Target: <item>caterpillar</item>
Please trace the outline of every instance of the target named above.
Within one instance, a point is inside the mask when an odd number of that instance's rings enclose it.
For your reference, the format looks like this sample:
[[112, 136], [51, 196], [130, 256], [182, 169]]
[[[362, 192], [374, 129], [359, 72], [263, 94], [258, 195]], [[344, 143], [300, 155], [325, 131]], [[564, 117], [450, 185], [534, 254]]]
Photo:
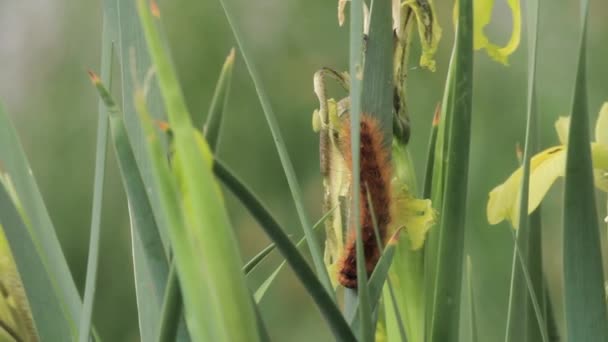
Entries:
[[[365, 256], [367, 274], [371, 275], [380, 257], [381, 253], [376, 237], [369, 201], [373, 207], [380, 238], [384, 244], [387, 233], [387, 227], [391, 220], [390, 206], [391, 196], [391, 178], [392, 172], [390, 164], [389, 152], [384, 146], [384, 136], [379, 123], [374, 117], [362, 112], [360, 126], [360, 185], [359, 218], [361, 225], [362, 244]], [[338, 282], [348, 288], [357, 288], [356, 241], [356, 230], [351, 227], [344, 251], [338, 266]], [[340, 140], [340, 148], [350, 172], [350, 176], [353, 177], [352, 168], [350, 118], [342, 121]], [[371, 198], [368, 202], [368, 190]]]

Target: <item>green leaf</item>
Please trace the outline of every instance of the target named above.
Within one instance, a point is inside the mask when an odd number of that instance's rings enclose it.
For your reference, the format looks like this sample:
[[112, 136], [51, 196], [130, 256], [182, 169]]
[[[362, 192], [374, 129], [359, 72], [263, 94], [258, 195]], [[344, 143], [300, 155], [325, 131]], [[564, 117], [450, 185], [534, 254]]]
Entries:
[[[531, 256], [540, 258], [540, 252], [531, 255], [531, 251], [541, 248], [540, 240], [533, 240], [537, 242], [534, 246], [531, 239], [532, 234], [531, 229], [540, 230], [541, 226], [531, 226], [530, 215], [519, 215], [518, 229], [516, 233], [512, 265], [505, 342], [525, 340], [533, 331], [540, 332], [540, 338], [544, 341], [548, 341], [543, 315], [540, 309], [535, 291], [539, 289], [538, 281], [542, 281], [542, 269], [541, 260], [532, 260]], [[521, 193], [519, 213], [527, 213], [530, 182], [531, 156], [535, 154], [539, 149], [536, 136], [538, 131], [537, 125], [536, 100], [536, 73], [538, 28], [539, 2], [530, 1], [528, 5], [529, 40], [528, 47], [528, 78], [526, 139], [523, 157]], [[531, 283], [528, 267], [533, 261], [539, 266], [535, 275], [536, 284]], [[533, 311], [529, 310], [531, 300]], [[535, 235], [540, 233], [535, 231]]]
[[163, 300], [161, 316], [161, 323], [158, 330], [158, 337], [156, 341], [160, 342], [169, 341], [174, 341], [177, 334], [179, 323], [179, 317], [181, 317], [182, 303], [181, 294], [179, 290], [179, 283], [176, 270], [175, 263], [171, 263], [170, 272], [168, 276], [168, 283], [165, 289], [164, 300]]
[[[350, 114], [351, 150], [352, 162], [351, 171], [352, 175], [360, 175], [360, 127], [362, 107], [362, 83], [364, 66], [363, 61], [363, 2], [359, 0], [351, 0], [349, 39], [350, 43], [349, 60], [349, 72], [351, 76], [350, 93]], [[356, 229], [356, 257], [357, 281], [358, 285], [356, 295], [353, 290], [345, 290], [345, 317], [353, 317], [354, 308], [358, 308], [358, 313], [362, 322], [359, 326], [360, 330], [355, 332], [361, 341], [371, 341], [373, 337], [371, 314], [367, 284], [368, 279], [361, 235], [361, 223], [359, 219], [360, 204], [364, 199], [360, 199], [360, 177], [356, 176], [352, 178], [352, 197], [349, 221], [354, 223], [350, 229]]]
[[[220, 130], [225, 109], [228, 103], [229, 93], [235, 56], [235, 51], [232, 49], [223, 66], [213, 95], [205, 124], [203, 130], [205, 137], [209, 144], [211, 150], [217, 151], [217, 146], [219, 142]], [[198, 118], [192, 118], [195, 124], [200, 121]]]
[[422, 198], [430, 198], [432, 194], [433, 182], [433, 178], [435, 158], [435, 153], [437, 142], [438, 127], [439, 123], [439, 118], [441, 114], [441, 104], [438, 103], [436, 107], [432, 125], [431, 130], [429, 141], [429, 146], [427, 154], [427, 161], [425, 169], [424, 184], [422, 194]]
[[302, 197], [293, 166], [290, 159], [269, 99], [264, 89], [252, 58], [250, 55], [250, 49], [246, 42], [234, 15], [235, 12], [233, 8], [230, 0], [220, 0], [220, 1], [239, 47], [244, 60], [253, 82], [267, 122], [272, 134], [288, 183], [298, 215], [299, 219], [304, 231], [313, 260], [316, 272], [329, 296], [333, 299], [334, 294], [328, 274], [323, 262], [323, 256], [318, 241], [315, 240], [312, 229], [305, 211]]
[[138, 299], [138, 308], [140, 324], [140, 329], [147, 327], [154, 330], [153, 332], [141, 331], [141, 336], [151, 336], [153, 341], [160, 321], [160, 312], [167, 279], [169, 272], [169, 252], [162, 243], [157, 225], [157, 214], [153, 211], [132, 149], [127, 134], [127, 130], [119, 109], [114, 102], [110, 94], [97, 77], [93, 73], [92, 78], [98, 91], [108, 110], [113, 147], [116, 154], [119, 167], [129, 206], [133, 244], [133, 249], [136, 272], [136, 292]]
[[255, 292], [254, 295], [254, 299], [256, 303], [260, 303], [261, 300], [283, 267], [285, 263], [286, 262], [282, 262], [273, 272], [258, 288]]
[[477, 315], [475, 301], [475, 291], [473, 285], [472, 269], [472, 265], [471, 260], [469, 255], [467, 255], [466, 260], [466, 292], [468, 299], [468, 316], [469, 326], [470, 342], [478, 342], [479, 340], [478, 334]]
[[12, 247], [14, 257], [26, 291], [38, 333], [44, 340], [55, 341], [75, 340], [77, 336], [77, 325], [80, 318], [82, 306], [81, 300], [61, 248], [54, 229], [22, 147], [14, 129], [2, 107], [0, 105], [0, 160], [6, 173], [10, 177], [21, 205], [20, 209], [28, 222], [23, 222], [15, 210], [14, 206], [4, 190], [0, 204], [0, 221], [4, 228], [10, 246], [19, 246], [19, 248]]
[[[170, 220], [176, 224], [168, 225], [183, 297], [188, 328], [194, 340], [209, 339], [232, 341], [259, 340], [256, 317], [241, 269], [241, 260], [235, 235], [231, 227], [220, 190], [213, 176], [210, 161], [206, 159], [211, 153], [207, 144], [193, 127], [176, 75], [162, 42], [147, 0], [137, 0], [137, 7], [148, 48], [154, 64], [169, 120], [174, 135], [175, 155], [174, 162], [175, 174], [171, 175], [166, 172], [168, 165], [159, 148], [149, 146], [149, 156], [155, 160], [154, 171], [157, 184], [165, 183], [179, 194], [175, 197], [172, 193], [163, 199], [163, 207], [173, 215], [181, 215], [182, 223]], [[136, 104], [150, 144], [158, 144], [146, 107], [144, 94], [137, 93]], [[180, 200], [181, 208], [167, 202]]]
[[248, 274], [268, 256], [272, 250], [274, 250], [276, 246], [274, 243], [272, 243], [266, 247], [251, 259], [244, 265], [242, 269], [244, 274]]
[[[389, 239], [386, 247], [369, 279], [368, 283], [369, 301], [371, 305], [369, 310], [375, 311], [379, 305], [379, 301], [382, 295], [383, 286], [388, 279], [388, 273], [393, 260], [400, 232], [398, 229]], [[354, 316], [351, 326], [355, 331], [361, 324], [361, 316]], [[358, 306], [358, 303], [354, 304]]]
[[[284, 259], [275, 270], [258, 288], [255, 292], [254, 297], [256, 303], [259, 303], [267, 291], [270, 286], [276, 278], [280, 271], [284, 268], [286, 262]], [[326, 213], [313, 227], [313, 231], [317, 232], [319, 228], [332, 213], [335, 208]], [[303, 237], [296, 243], [296, 247], [299, 248], [306, 242], [305, 237]], [[258, 256], [263, 253], [271, 247], [275, 248], [275, 244], [271, 244], [271, 245], [264, 249]], [[254, 259], [258, 258], [256, 256]]]
[[329, 325], [337, 341], [354, 341], [355, 338], [335, 303], [331, 298], [302, 255], [298, 252], [296, 247], [292, 242], [269, 212], [252, 192], [220, 161], [216, 160], [213, 169], [215, 174], [222, 182], [241, 202], [249, 211], [258, 222], [264, 231], [276, 245], [277, 248], [283, 256], [307, 291], [311, 296]]
[[[532, 302], [528, 300], [527, 321], [528, 341], [540, 341], [545, 334], [549, 341], [553, 341], [548, 330], [548, 315], [547, 310], [545, 280], [543, 270], [543, 259], [541, 213], [541, 209], [539, 206], [530, 216], [528, 244], [528, 263], [527, 267], [531, 276], [532, 291], [528, 290], [536, 295], [539, 301], [538, 305], [541, 311], [537, 313], [536, 308]], [[540, 326], [537, 319], [538, 315], [544, 319], [544, 325]]]
[[576, 77], [567, 150], [564, 202], [563, 261], [566, 329], [568, 341], [608, 341], [608, 317], [605, 299], [604, 280], [597, 210], [595, 201], [591, 155], [586, 84], [586, 40], [588, 9], [588, 1], [582, 1], [582, 25]]
[[[124, 115], [124, 124], [136, 163], [144, 185], [144, 189], [152, 189], [151, 162], [145, 148], [146, 141], [141, 124], [134, 105], [134, 99], [137, 81], [148, 77], [151, 67], [150, 59], [137, 14], [135, 1], [105, 0], [113, 3], [106, 14], [115, 16], [119, 24], [115, 26], [118, 44], [117, 50], [121, 68], [122, 111]], [[163, 273], [164, 277], [153, 276], [152, 271], [147, 265], [149, 261], [144, 260], [146, 253], [142, 244], [145, 237], [139, 237], [137, 231], [141, 228], [132, 226], [138, 222], [130, 204], [131, 230], [133, 245], [133, 265], [134, 269], [140, 336], [144, 341], [152, 341], [156, 338], [156, 334], [160, 319], [162, 297], [153, 296], [154, 300], [148, 300], [146, 293], [149, 289], [149, 284], [154, 282], [156, 288], [161, 290], [155, 294], [162, 295], [167, 281], [168, 265]], [[160, 210], [160, 201], [159, 194], [154, 191], [147, 191], [148, 200], [158, 229], [161, 241], [165, 249], [169, 250], [169, 242], [167, 234], [167, 223], [162, 215], [157, 214]], [[157, 119], [162, 119], [163, 105], [158, 86], [152, 81], [148, 88], [148, 104], [152, 116]], [[185, 325], [182, 319], [178, 335], [178, 341], [185, 341], [189, 340]]]
[[[83, 304], [82, 315], [80, 320], [79, 337], [79, 342], [86, 342], [89, 338], [90, 334], [93, 306], [95, 297], [100, 239], [101, 229], [100, 228], [102, 208], [103, 188], [105, 172], [108, 130], [108, 117], [104, 103], [100, 99], [98, 109], [98, 124], [96, 150], [96, 156], [91, 223], [89, 250]], [[111, 27], [117, 24], [116, 18], [105, 13], [103, 17], [102, 40], [101, 67], [101, 80], [111, 87], [112, 64], [113, 56], [113, 36], [111, 36]], [[111, 5], [110, 1], [106, 1], [103, 5]], [[111, 10], [106, 9], [106, 12], [110, 12]]]
[[455, 44], [453, 52], [444, 103], [445, 109], [441, 119], [435, 155], [436, 160], [433, 187], [433, 204], [440, 210], [440, 224], [434, 228], [430, 236], [433, 241], [428, 247], [432, 249], [427, 270], [431, 278], [426, 287], [431, 291], [427, 309], [429, 313], [428, 338], [431, 342], [439, 341], [443, 342], [457, 341], [459, 337], [459, 323], [465, 226], [468, 180], [469, 151], [471, 135], [471, 117], [473, 77], [473, 21], [471, 0], [460, 0]]
[[[394, 39], [390, 1], [376, 1], [370, 10], [371, 12], [369, 33], [366, 41], [364, 67], [364, 77], [362, 81], [361, 106], [361, 111], [377, 118], [382, 125], [385, 139], [385, 147], [389, 150], [392, 142], [394, 86], [393, 81], [393, 67]], [[356, 8], [354, 2], [351, 11]], [[361, 40], [361, 36], [355, 38]], [[351, 69], [351, 75], [355, 75]]]

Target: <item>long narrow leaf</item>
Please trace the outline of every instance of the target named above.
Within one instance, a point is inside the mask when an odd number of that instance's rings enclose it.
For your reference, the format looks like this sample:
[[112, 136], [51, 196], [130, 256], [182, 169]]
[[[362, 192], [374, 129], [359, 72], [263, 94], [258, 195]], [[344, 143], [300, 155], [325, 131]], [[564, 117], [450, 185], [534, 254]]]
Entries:
[[[193, 127], [177, 77], [162, 41], [147, 0], [138, 0], [137, 5], [139, 17], [147, 44], [158, 78], [158, 82], [165, 104], [165, 108], [174, 134], [175, 156], [175, 172], [173, 176], [181, 188], [176, 188], [182, 203], [181, 212], [185, 226], [170, 226], [178, 274], [180, 278], [187, 320], [192, 323], [187, 326], [195, 339], [201, 339], [205, 336], [221, 340], [239, 341], [244, 340], [256, 341], [259, 337], [256, 318], [240, 266], [240, 258], [236, 238], [230, 224], [219, 187], [212, 173], [209, 146]], [[137, 95], [136, 102], [149, 139], [154, 134], [145, 107], [145, 94]], [[154, 168], [165, 168], [157, 160]], [[177, 248], [186, 247], [185, 251], [178, 253]], [[158, 159], [160, 155], [156, 153], [149, 156]], [[174, 230], [186, 228], [186, 232], [177, 232]], [[199, 265], [194, 267], [193, 262], [198, 259]], [[203, 308], [199, 306], [205, 302], [208, 306]], [[168, 196], [165, 201], [176, 200]], [[209, 316], [208, 311], [216, 313]], [[181, 241], [181, 246], [174, 245]]]
[[[32, 248], [12, 247], [17, 265], [23, 281], [33, 311], [40, 310], [34, 318], [40, 336], [47, 336], [51, 340], [71, 340], [77, 338], [77, 327], [82, 307], [81, 300], [59, 243], [49, 216], [34, 178], [33, 172], [28, 163], [15, 131], [6, 114], [0, 105], [0, 161], [4, 170], [11, 179], [27, 220], [27, 234], [15, 236], [8, 232], [18, 228], [4, 224], [9, 245], [14, 246], [29, 244]], [[0, 212], [0, 220], [9, 220], [3, 217]]]
[[[360, 198], [360, 160], [360, 132], [362, 93], [362, 81], [363, 75], [360, 71], [364, 69], [363, 58], [363, 2], [359, 0], [352, 0], [350, 13], [349, 46], [349, 72], [351, 76], [350, 95], [351, 106], [350, 111], [351, 151], [352, 161], [351, 171], [353, 176], [351, 187], [352, 191], [351, 214], [349, 218], [352, 227], [356, 232], [356, 252], [357, 296], [353, 295], [353, 290], [346, 290], [345, 301], [355, 302], [353, 304], [345, 304], [346, 309], [356, 307], [362, 323], [358, 332], [359, 339], [363, 341], [371, 341], [373, 337], [371, 322], [371, 313], [367, 283], [368, 278], [362, 240], [360, 216], [360, 204], [364, 199]], [[353, 315], [346, 311], [347, 316]]]
[[[144, 79], [149, 73], [151, 69], [151, 64], [143, 34], [139, 23], [135, 1], [104, 0], [113, 4], [105, 14], [116, 16], [118, 22], [117, 28], [118, 43], [117, 50], [121, 68], [122, 112], [124, 116], [124, 124], [136, 163], [140, 173], [145, 189], [152, 189], [151, 162], [145, 148], [146, 142], [139, 118], [136, 112], [133, 99], [136, 91], [136, 81]], [[162, 301], [162, 297], [148, 300], [147, 288], [151, 282], [161, 281], [163, 285], [155, 284], [156, 288], [163, 289], [157, 293], [164, 294], [164, 287], [168, 280], [153, 276], [152, 271], [147, 265], [150, 261], [144, 260], [146, 253], [142, 244], [146, 238], [137, 236], [137, 232], [140, 228], [133, 225], [138, 223], [132, 210], [132, 206], [129, 206], [131, 221], [131, 233], [133, 253], [133, 265], [135, 277], [136, 294], [140, 335], [143, 341], [153, 341], [159, 324]], [[167, 223], [164, 216], [156, 214], [160, 211], [160, 201], [159, 194], [154, 191], [148, 191], [147, 195], [154, 217], [161, 241], [165, 249], [169, 249], [169, 243], [167, 235]], [[148, 88], [148, 107], [153, 117], [160, 120], [163, 116], [162, 99], [156, 83], [151, 83]], [[178, 341], [187, 341], [188, 337], [183, 319], [178, 332]], [[168, 274], [168, 265], [167, 270], [161, 273]]]
[[[160, 310], [162, 303], [169, 269], [168, 260], [169, 256], [162, 243], [156, 221], [156, 217], [153, 211], [137, 164], [127, 135], [127, 131], [119, 109], [97, 76], [91, 73], [91, 78], [107, 108], [109, 115], [113, 146], [116, 154], [129, 205], [132, 231], [134, 255], [139, 270], [136, 274], [136, 290], [138, 302], [140, 329], [154, 322], [154, 327], [158, 326], [160, 318]], [[154, 341], [154, 332], [141, 331], [142, 336], [151, 336]]]
[[168, 276], [168, 283], [166, 287], [162, 306], [161, 323], [159, 326], [157, 342], [171, 341], [174, 341], [176, 337], [178, 328], [179, 320], [181, 316], [182, 303], [181, 294], [179, 290], [179, 283], [176, 272], [175, 264], [173, 263], [170, 268], [170, 272]]
[[[267, 291], [270, 286], [276, 278], [280, 271], [284, 268], [286, 262], [284, 259], [275, 270], [258, 288], [255, 292], [253, 297], [258, 304]], [[335, 208], [326, 213], [313, 227], [313, 231], [317, 232], [319, 228], [332, 213]], [[299, 248], [306, 242], [305, 237], [303, 237], [296, 243], [296, 247]], [[276, 245], [274, 244], [268, 247], [273, 247]], [[265, 250], [269, 248], [267, 247]]]
[[244, 274], [248, 274], [268, 256], [272, 250], [274, 250], [276, 246], [276, 244], [272, 243], [266, 247], [261, 251], [257, 254], [244, 265], [242, 269], [244, 273]]
[[315, 269], [326, 291], [333, 299], [333, 289], [326, 269], [323, 262], [323, 258], [319, 244], [314, 238], [311, 226], [305, 211], [299, 185], [296, 178], [294, 169], [288, 154], [271, 105], [255, 66], [252, 58], [249, 54], [250, 49], [246, 42], [233, 14], [234, 12], [231, 4], [231, 0], [220, 0], [220, 1], [239, 47], [253, 82], [265, 115], [266, 120], [270, 129], [286, 176], [298, 215], [301, 224], [307, 239], [309, 248], [312, 256]]
[[[235, 57], [235, 52], [233, 48], [225, 61], [220, 74], [211, 102], [204, 128], [204, 135], [209, 144], [211, 150], [216, 151], [216, 148], [219, 142], [220, 133], [220, 129], [225, 110], [228, 100], [231, 81]], [[195, 125], [199, 121], [197, 118], [193, 118]]]
[[[534, 287], [526, 288], [526, 283], [523, 274], [523, 268], [530, 264], [530, 222], [530, 217], [526, 215], [520, 215], [516, 240], [516, 244], [522, 248], [519, 254], [514, 248], [512, 264], [511, 285], [510, 290], [505, 341], [521, 341], [529, 335], [528, 329], [534, 328], [530, 323], [536, 320], [532, 317], [528, 317], [528, 291], [532, 292], [531, 296], [537, 298]], [[539, 12], [538, 1], [529, 1], [528, 6], [529, 23], [528, 66], [527, 119], [525, 145], [523, 159], [523, 174], [520, 195], [521, 193], [519, 213], [527, 213], [530, 176], [530, 157], [538, 151], [536, 132], [537, 132], [537, 114], [535, 110], [536, 97], [536, 68], [537, 58], [538, 16]], [[545, 332], [542, 321], [538, 321], [541, 332]], [[520, 254], [522, 258], [520, 263], [516, 262]], [[546, 342], [546, 333], [540, 335]], [[533, 247], [540, 248], [540, 244]], [[542, 313], [537, 313], [538, 318]]]
[[567, 150], [564, 202], [564, 219], [563, 244], [565, 312], [568, 341], [608, 341], [608, 317], [605, 299], [604, 280], [597, 210], [594, 193], [593, 173], [591, 157], [586, 84], [586, 40], [588, 9], [588, 1], [582, 0], [582, 27], [578, 57], [578, 61]]
[[[60, 301], [57, 280], [47, 271], [48, 267], [47, 262], [41, 254], [39, 243], [32, 239], [31, 230], [24, 221], [4, 184], [0, 183], [0, 225], [4, 230], [10, 248], [4, 252], [12, 253], [28, 299], [37, 332], [42, 341], [52, 341], [62, 339], [75, 339], [75, 327], [69, 325], [66, 315], [65, 308]], [[18, 334], [3, 325], [2, 330], [10, 331], [12, 336]], [[10, 294], [15, 297], [16, 293], [11, 292]], [[16, 291], [12, 287], [8, 291]]]
[[[100, 238], [101, 231], [100, 227], [102, 210], [103, 188], [105, 172], [108, 130], [108, 117], [106, 107], [100, 99], [98, 109], [99, 113], [98, 118], [98, 125], [96, 149], [96, 159], [91, 222], [89, 252], [85, 285], [82, 316], [80, 321], [79, 338], [79, 342], [85, 342], [88, 340], [90, 333], [93, 305], [95, 296]], [[112, 64], [113, 54], [113, 45], [110, 26], [117, 24], [111, 21], [110, 15], [104, 15], [103, 22], [101, 68], [101, 80], [111, 87]]]
[[[436, 190], [443, 192], [442, 201], [437, 204], [433, 197], [433, 203], [440, 206], [440, 221], [437, 233], [435, 266], [431, 266], [436, 270], [431, 290], [431, 314], [429, 341], [457, 341], [459, 334], [459, 322], [463, 259], [467, 195], [469, 152], [471, 128], [473, 53], [473, 6], [471, 0], [459, 0], [458, 22], [453, 59], [450, 63], [454, 63], [453, 88], [448, 88], [453, 94], [446, 104], [448, 110], [445, 121], [439, 124], [449, 127], [443, 134], [443, 147], [438, 142], [436, 157], [447, 158], [440, 163], [447, 163], [444, 171], [445, 185]], [[445, 154], [437, 154], [440, 148]]]
[[470, 256], [467, 255], [466, 262], [466, 286], [468, 301], [469, 311], [469, 315], [468, 319], [470, 324], [469, 326], [470, 334], [470, 342], [478, 342], [479, 340], [478, 333], [477, 314], [475, 302], [475, 291], [473, 287], [472, 266]]

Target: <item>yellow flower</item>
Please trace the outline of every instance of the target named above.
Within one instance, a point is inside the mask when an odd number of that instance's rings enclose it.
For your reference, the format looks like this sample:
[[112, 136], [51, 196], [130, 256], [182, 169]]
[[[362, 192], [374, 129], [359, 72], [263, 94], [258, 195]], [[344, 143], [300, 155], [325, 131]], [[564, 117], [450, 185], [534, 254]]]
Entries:
[[[488, 55], [495, 60], [506, 65], [508, 64], [508, 56], [512, 54], [517, 48], [520, 42], [521, 34], [521, 9], [519, 0], [507, 0], [507, 4], [511, 10], [512, 24], [512, 32], [508, 42], [505, 46], [499, 46], [490, 42], [484, 31], [485, 27], [490, 23], [495, 0], [474, 0], [473, 4], [474, 8], [474, 50], [485, 49]], [[456, 2], [454, 8], [454, 23], [457, 23], [458, 8]]]
[[[538, 206], [549, 189], [558, 177], [563, 176], [565, 171], [567, 137], [568, 135], [569, 117], [562, 117], [555, 122], [556, 130], [561, 144], [547, 149], [532, 157], [530, 167], [530, 186], [529, 193], [528, 214], [534, 211]], [[496, 224], [506, 219], [508, 219], [516, 229], [519, 221], [519, 201], [521, 189], [522, 168], [520, 167], [502, 184], [493, 189], [490, 193], [487, 208], [487, 216], [490, 224]], [[597, 119], [595, 131], [596, 141], [591, 143], [591, 150], [595, 181], [596, 187], [603, 191], [608, 192], [608, 101], [602, 107]]]

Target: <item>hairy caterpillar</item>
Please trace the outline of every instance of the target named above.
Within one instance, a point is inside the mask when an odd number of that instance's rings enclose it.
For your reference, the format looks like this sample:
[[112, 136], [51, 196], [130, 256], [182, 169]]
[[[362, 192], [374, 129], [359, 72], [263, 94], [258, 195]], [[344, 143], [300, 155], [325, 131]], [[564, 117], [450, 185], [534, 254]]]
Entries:
[[[366, 263], [366, 270], [369, 276], [374, 269], [381, 255], [375, 233], [374, 224], [368, 199], [368, 190], [375, 216], [380, 238], [383, 243], [386, 238], [387, 227], [391, 220], [390, 206], [391, 198], [391, 169], [388, 151], [384, 146], [383, 133], [377, 120], [368, 114], [362, 113], [360, 125], [360, 195], [359, 218], [361, 225], [362, 240]], [[351, 228], [338, 269], [338, 282], [347, 288], [357, 288], [356, 247], [356, 230]], [[350, 120], [346, 119], [342, 122], [340, 138], [340, 148], [350, 172], [350, 177], [353, 177], [352, 166]]]

